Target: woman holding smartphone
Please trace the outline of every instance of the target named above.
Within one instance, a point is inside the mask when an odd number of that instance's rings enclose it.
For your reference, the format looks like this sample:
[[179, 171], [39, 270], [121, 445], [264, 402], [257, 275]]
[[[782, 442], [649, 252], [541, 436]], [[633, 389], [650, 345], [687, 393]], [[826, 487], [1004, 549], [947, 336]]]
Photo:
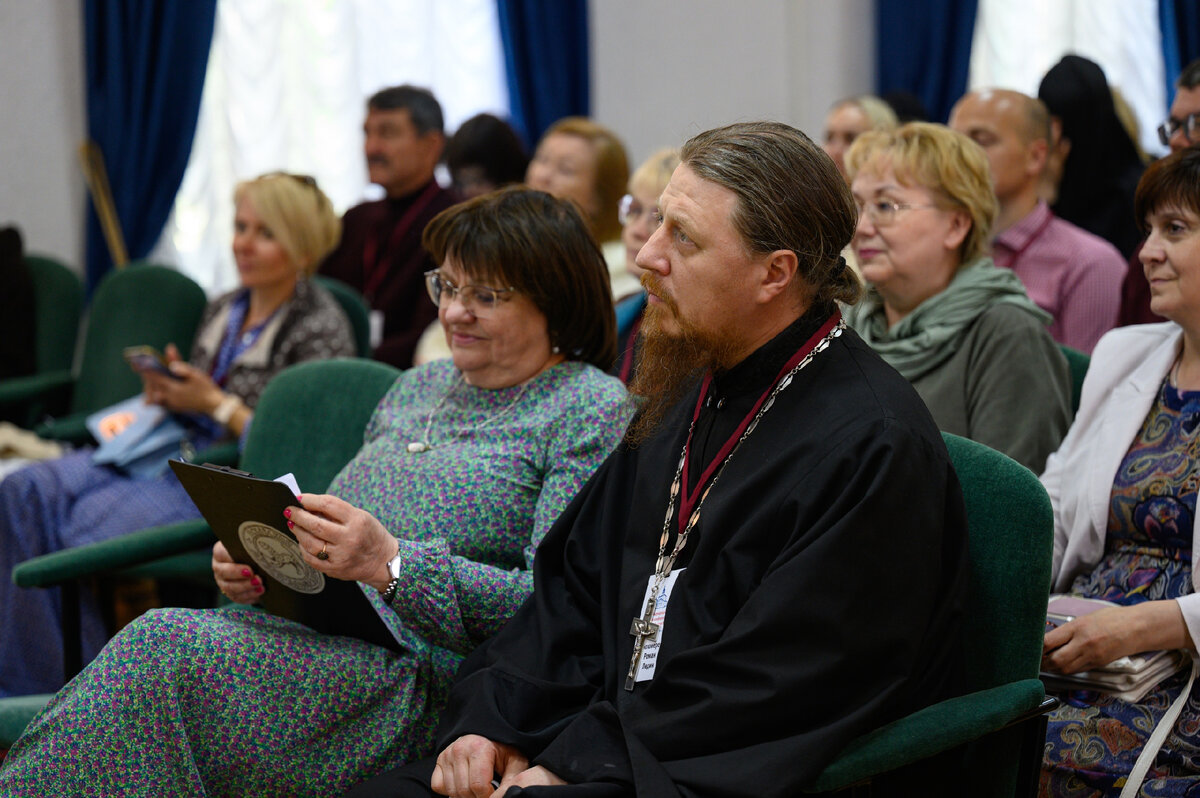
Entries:
[[[205, 310], [188, 363], [172, 345], [165, 351], [167, 374], [155, 369], [141, 370], [146, 401], [169, 409], [187, 427], [189, 443], [198, 450], [223, 439], [240, 436], [250, 422], [257, 399], [272, 376], [295, 362], [354, 354], [351, 325], [333, 297], [306, 279], [339, 239], [339, 221], [329, 201], [311, 178], [273, 173], [237, 186], [233, 249], [241, 287], [212, 301]], [[6, 641], [0, 654], [0, 697], [54, 691], [62, 685], [61, 610], [56, 591], [24, 590], [13, 586], [9, 575], [17, 563], [49, 552], [103, 540], [151, 526], [198, 517], [198, 512], [165, 464], [151, 476], [136, 478], [115, 467], [93, 463], [91, 448], [19, 470], [0, 483], [0, 624]], [[84, 591], [81, 607], [85, 662], [102, 646], [106, 636], [93, 596]]]

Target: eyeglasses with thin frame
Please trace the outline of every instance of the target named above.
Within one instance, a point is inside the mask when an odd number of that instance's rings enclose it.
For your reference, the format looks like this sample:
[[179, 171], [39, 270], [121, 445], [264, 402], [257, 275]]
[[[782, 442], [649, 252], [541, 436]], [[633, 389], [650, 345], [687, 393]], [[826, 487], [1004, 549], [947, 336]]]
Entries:
[[268, 177], [286, 177], [294, 180], [310, 188], [317, 189], [318, 185], [316, 179], [311, 176], [302, 174], [279, 171], [274, 171], [263, 176]]
[[630, 194], [626, 194], [621, 199], [618, 208], [618, 216], [619, 222], [622, 226], [644, 219], [653, 227], [657, 226], [658, 209], [656, 205], [649, 207], [644, 207]]
[[451, 302], [457, 297], [468, 311], [478, 317], [487, 317], [502, 301], [507, 301], [516, 290], [514, 287], [500, 288], [469, 284], [457, 286], [436, 269], [424, 273], [428, 295], [435, 305], [440, 307]]
[[1190, 113], [1182, 121], [1171, 117], [1158, 126], [1157, 130], [1160, 141], [1164, 146], [1169, 146], [1170, 139], [1176, 131], [1182, 130], [1185, 139], [1191, 144], [1200, 140], [1200, 113]]
[[868, 202], [864, 205], [856, 203], [860, 217], [866, 215], [876, 227], [885, 227], [895, 223], [898, 212], [906, 210], [927, 209], [939, 208], [934, 204], [912, 204], [900, 203], [890, 200], [881, 199]]

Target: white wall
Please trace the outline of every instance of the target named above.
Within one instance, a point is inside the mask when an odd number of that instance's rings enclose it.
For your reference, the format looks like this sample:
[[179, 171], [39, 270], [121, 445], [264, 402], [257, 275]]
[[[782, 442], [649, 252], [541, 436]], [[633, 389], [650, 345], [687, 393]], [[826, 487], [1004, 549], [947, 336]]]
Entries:
[[86, 135], [83, 64], [82, 3], [77, 0], [3, 0], [0, 4], [0, 142], [0, 225], [14, 223], [22, 229], [26, 251], [53, 255], [81, 272], [84, 255], [83, 224], [86, 188], [79, 166], [78, 147]]
[[590, 5], [593, 116], [622, 135], [634, 166], [659, 147], [677, 145], [693, 134], [718, 125], [740, 120], [773, 119], [793, 124], [819, 140], [825, 111], [837, 98], [872, 90], [873, 78], [873, 1], [867, 0], [592, 0]]
[[[870, 90], [872, 78], [872, 0], [591, 0], [593, 116], [617, 131], [627, 143], [634, 166], [660, 146], [677, 145], [699, 130], [736, 120], [771, 118], [794, 124], [819, 139], [824, 112], [836, 98]], [[85, 190], [76, 149], [85, 136], [81, 3], [76, 0], [0, 0], [0, 223], [15, 222], [23, 229], [27, 250], [55, 255], [79, 269], [83, 261]]]

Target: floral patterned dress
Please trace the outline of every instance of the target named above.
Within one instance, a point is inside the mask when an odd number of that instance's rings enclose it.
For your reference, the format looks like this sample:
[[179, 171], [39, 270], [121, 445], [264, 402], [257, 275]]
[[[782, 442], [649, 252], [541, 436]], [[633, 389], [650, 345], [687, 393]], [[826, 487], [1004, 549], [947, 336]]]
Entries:
[[[1164, 381], [1154, 405], [1118, 470], [1112, 490], [1104, 557], [1092, 572], [1078, 576], [1069, 592], [1129, 606], [1145, 601], [1175, 598], [1192, 592], [1192, 546], [1200, 461], [1200, 391], [1179, 391]], [[1136, 704], [1093, 691], [1074, 691], [1063, 696], [1064, 705], [1050, 716], [1039, 795], [1056, 798], [1118, 795], [1148, 737], [1187, 682], [1187, 670], [1171, 676]], [[1200, 686], [1198, 682], [1142, 786], [1140, 796], [1200, 796]]]
[[[372, 774], [428, 753], [438, 713], [460, 659], [503, 624], [530, 592], [533, 549], [584, 482], [619, 441], [632, 408], [619, 381], [580, 363], [563, 363], [514, 388], [487, 391], [463, 384], [450, 362], [440, 361], [403, 373], [373, 413], [362, 449], [335, 479], [329, 491], [371, 512], [400, 539], [405, 556], [399, 591], [389, 608], [371, 588], [363, 588], [408, 649], [400, 655], [353, 638], [322, 635], [248, 606], [208, 611], [173, 609], [148, 612], [115, 637], [94, 662], [61, 691], [16, 744], [0, 769], [1, 795], [335, 796]], [[409, 442], [430, 441], [429, 451], [409, 452]]]

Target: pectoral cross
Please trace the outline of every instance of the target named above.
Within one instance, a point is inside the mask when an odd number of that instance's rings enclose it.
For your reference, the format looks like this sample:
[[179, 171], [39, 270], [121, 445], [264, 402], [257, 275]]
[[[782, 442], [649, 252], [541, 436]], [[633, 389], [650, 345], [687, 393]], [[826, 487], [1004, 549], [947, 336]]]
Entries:
[[634, 646], [630, 666], [625, 684], [625, 690], [633, 691], [636, 680], [636, 676], [647, 640], [653, 639], [659, 630], [660, 626], [652, 621], [658, 591], [656, 589], [651, 591], [642, 617], [634, 617], [629, 634], [634, 637]]

